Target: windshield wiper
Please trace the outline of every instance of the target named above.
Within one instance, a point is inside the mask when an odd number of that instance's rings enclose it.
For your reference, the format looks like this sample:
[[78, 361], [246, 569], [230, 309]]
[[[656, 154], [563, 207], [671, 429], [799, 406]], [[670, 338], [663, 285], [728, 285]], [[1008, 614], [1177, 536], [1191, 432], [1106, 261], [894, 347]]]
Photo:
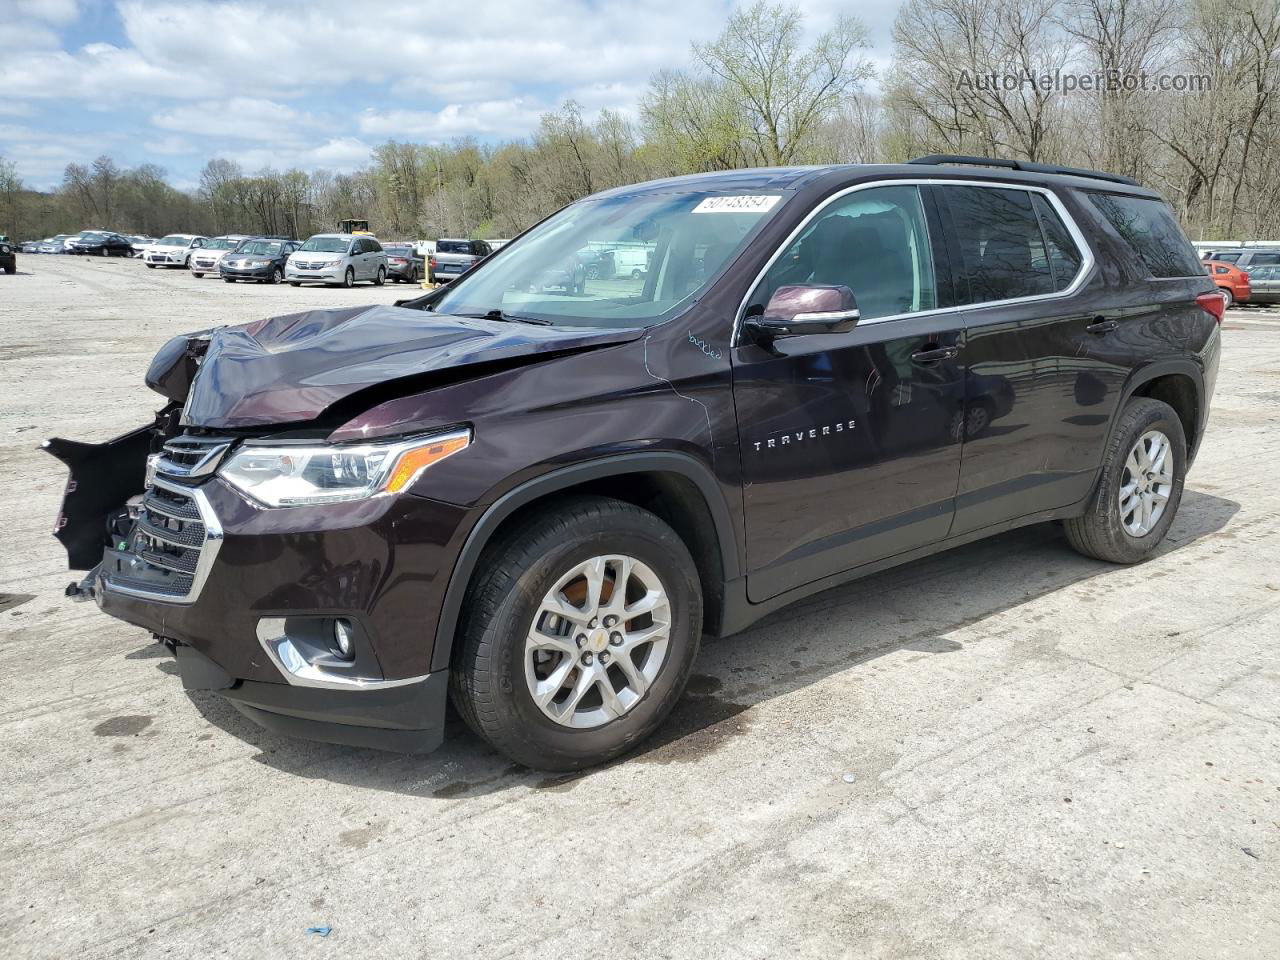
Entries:
[[496, 320], [506, 322], [516, 322], [542, 326], [552, 326], [552, 321], [541, 318], [508, 314], [499, 309], [493, 309], [484, 314], [457, 314], [461, 316], [470, 318]]

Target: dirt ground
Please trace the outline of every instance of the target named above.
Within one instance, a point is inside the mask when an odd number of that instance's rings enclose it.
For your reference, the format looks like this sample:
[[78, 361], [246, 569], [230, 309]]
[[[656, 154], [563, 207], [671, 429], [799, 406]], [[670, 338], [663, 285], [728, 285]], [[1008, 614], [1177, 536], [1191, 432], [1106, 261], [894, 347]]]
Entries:
[[152, 353], [171, 334], [315, 306], [394, 301], [409, 287], [330, 289], [228, 285], [129, 261], [27, 256], [0, 285], [0, 696], [0, 955], [6, 958], [227, 957], [643, 957], [1276, 958], [1280, 947], [1280, 311], [1231, 310], [1210, 430], [1167, 543], [1153, 560], [1133, 568], [1111, 567], [1074, 555], [1051, 525], [1020, 530], [814, 597], [731, 639], [706, 645], [689, 693], [658, 741], [633, 758], [576, 779], [548, 778], [510, 766], [454, 722], [439, 753], [413, 758], [291, 740], [261, 732], [213, 695], [184, 696], [171, 659], [144, 633], [61, 597], [70, 576], [51, 532], [65, 471], [36, 447], [48, 435], [100, 441], [146, 420], [159, 401], [140, 382]]

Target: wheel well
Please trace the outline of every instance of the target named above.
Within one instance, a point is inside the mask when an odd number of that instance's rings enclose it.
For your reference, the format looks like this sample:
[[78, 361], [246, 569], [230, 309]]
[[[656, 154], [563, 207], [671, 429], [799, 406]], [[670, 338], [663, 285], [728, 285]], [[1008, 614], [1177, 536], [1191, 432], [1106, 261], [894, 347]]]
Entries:
[[660, 517], [681, 537], [696, 565], [703, 595], [704, 619], [703, 632], [714, 634], [718, 631], [725, 579], [721, 547], [712, 515], [702, 494], [694, 482], [677, 473], [647, 471], [621, 474], [591, 480], [556, 490], [522, 505], [502, 521], [486, 541], [492, 545], [531, 512], [544, 506], [550, 500], [560, 500], [578, 495], [604, 496], [631, 503]]
[[1169, 374], [1157, 377], [1140, 385], [1134, 392], [1133, 396], [1146, 397], [1164, 402], [1174, 409], [1182, 423], [1189, 453], [1196, 447], [1198, 424], [1198, 400], [1196, 386], [1191, 377], [1181, 374]]

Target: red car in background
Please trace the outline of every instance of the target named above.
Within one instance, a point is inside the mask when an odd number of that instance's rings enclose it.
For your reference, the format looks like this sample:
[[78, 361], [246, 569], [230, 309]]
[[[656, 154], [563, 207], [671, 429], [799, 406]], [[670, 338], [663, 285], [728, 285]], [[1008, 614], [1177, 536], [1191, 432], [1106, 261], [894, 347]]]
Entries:
[[1226, 299], [1228, 307], [1236, 303], [1249, 302], [1251, 292], [1249, 274], [1231, 263], [1215, 260], [1205, 261], [1208, 272]]

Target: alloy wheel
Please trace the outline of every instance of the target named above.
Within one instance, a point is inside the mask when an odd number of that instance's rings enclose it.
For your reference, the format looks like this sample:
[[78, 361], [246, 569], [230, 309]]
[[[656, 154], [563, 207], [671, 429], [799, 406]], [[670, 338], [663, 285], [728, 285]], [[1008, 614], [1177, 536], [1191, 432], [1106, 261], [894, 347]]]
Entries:
[[525, 640], [525, 674], [530, 696], [541, 711], [558, 725], [582, 729], [600, 727], [625, 714], [641, 701], [665, 663], [671, 636], [671, 609], [668, 593], [653, 569], [633, 557], [622, 555], [596, 556], [573, 567], [559, 578], [540, 603]]
[[1164, 512], [1173, 489], [1173, 470], [1174, 464], [1170, 443], [1166, 435], [1157, 429], [1143, 433], [1129, 453], [1123, 469], [1118, 497], [1121, 525], [1130, 536], [1137, 538], [1145, 536], [1155, 528]]

